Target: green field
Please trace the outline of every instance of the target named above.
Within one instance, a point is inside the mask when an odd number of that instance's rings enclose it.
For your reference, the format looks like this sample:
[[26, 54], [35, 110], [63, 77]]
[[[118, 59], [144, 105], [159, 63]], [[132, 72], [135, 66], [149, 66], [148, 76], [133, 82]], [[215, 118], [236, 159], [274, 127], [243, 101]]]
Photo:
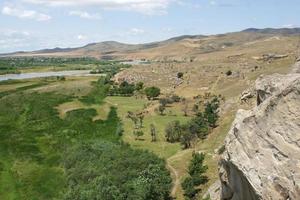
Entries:
[[[165, 129], [168, 123], [178, 119], [183, 124], [189, 121], [194, 116], [190, 110], [188, 116], [184, 116], [182, 103], [174, 103], [167, 106], [163, 116], [156, 111], [159, 104], [158, 100], [149, 100], [141, 96], [124, 97], [116, 96], [106, 96], [106, 87], [94, 77], [68, 77], [65, 81], [57, 80], [53, 78], [39, 79], [34, 79], [23, 81], [8, 81], [0, 84], [0, 106], [3, 111], [0, 115], [1, 145], [0, 185], [0, 199], [70, 199], [82, 192], [83, 199], [89, 199], [94, 195], [89, 193], [94, 190], [93, 184], [100, 184], [108, 178], [116, 181], [111, 183], [111, 188], [122, 188], [117, 193], [140, 195], [135, 193], [128, 189], [133, 187], [129, 180], [128, 186], [121, 187], [119, 179], [113, 177], [117, 172], [107, 173], [107, 177], [101, 177], [112, 162], [119, 166], [115, 170], [120, 170], [121, 165], [129, 166], [129, 163], [122, 163], [119, 159], [126, 157], [134, 156], [130, 162], [137, 167], [130, 168], [130, 172], [123, 169], [124, 173], [132, 173], [138, 174], [145, 169], [148, 164], [155, 163], [166, 178], [171, 174], [173, 182], [172, 188], [167, 178], [161, 183], [157, 182], [174, 197], [178, 199], [184, 199], [183, 192], [180, 185], [187, 173], [186, 169], [189, 163], [193, 151], [207, 152], [206, 163], [209, 167], [208, 176], [211, 184], [217, 179], [217, 158], [212, 156], [215, 149], [220, 147], [232, 118], [220, 121], [220, 125], [206, 140], [194, 143], [191, 149], [184, 150], [180, 144], [167, 142], [165, 136]], [[127, 117], [128, 111], [136, 113], [143, 112], [145, 115], [142, 130], [145, 134], [137, 140], [133, 134], [135, 129], [132, 121]], [[119, 154], [123, 147], [127, 153], [114, 162], [109, 160], [104, 160], [100, 162], [93, 161], [95, 156], [104, 155], [111, 156], [110, 151], [114, 154]], [[81, 160], [81, 150], [78, 150], [91, 147], [101, 151], [94, 154], [84, 153], [88, 158]], [[89, 170], [93, 171], [97, 170], [101, 179], [89, 182], [84, 176], [90, 174]], [[157, 130], [157, 142], [151, 142], [150, 124], [154, 124]], [[116, 134], [121, 124], [124, 130], [122, 136]], [[87, 170], [82, 170], [86, 162], [91, 164]], [[189, 100], [188, 103], [191, 110], [194, 101]], [[78, 182], [76, 186], [69, 187], [73, 181]], [[71, 169], [65, 166], [71, 161]], [[115, 199], [131, 198], [119, 196]], [[87, 191], [91, 196], [84, 196]], [[119, 174], [119, 178], [125, 174]], [[126, 183], [127, 178], [123, 177]], [[134, 175], [130, 179], [135, 179]]]
[[[70, 109], [61, 118], [58, 107], [81, 99], [80, 91], [71, 96], [59, 89], [64, 88], [65, 82], [56, 82], [57, 86], [55, 92], [49, 85], [54, 83], [38, 80], [30, 85], [3, 90], [0, 100], [0, 196], [0, 200], [23, 199], [89, 199], [97, 197], [99, 199], [122, 199], [154, 199], [154, 196], [163, 199], [167, 198], [171, 185], [171, 180], [164, 161], [148, 151], [136, 150], [123, 143], [117, 128], [121, 122], [117, 112], [118, 107], [109, 106], [103, 119], [97, 119], [97, 109], [105, 105], [99, 104], [92, 105], [83, 103], [81, 108]], [[90, 92], [86, 95], [86, 99], [95, 99], [101, 101], [102, 95], [95, 97], [94, 89], [90, 88]], [[141, 182], [145, 178], [150, 181], [145, 184]], [[94, 186], [105, 184], [101, 186], [99, 191]], [[152, 176], [154, 170], [156, 175]]]

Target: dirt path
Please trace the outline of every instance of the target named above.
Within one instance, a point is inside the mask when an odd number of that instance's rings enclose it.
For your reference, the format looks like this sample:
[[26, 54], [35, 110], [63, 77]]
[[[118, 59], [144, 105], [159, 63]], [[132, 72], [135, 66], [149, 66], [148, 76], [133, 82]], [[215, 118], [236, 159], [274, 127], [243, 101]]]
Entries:
[[178, 188], [180, 185], [180, 178], [178, 173], [175, 168], [171, 165], [169, 159], [171, 158], [167, 159], [167, 167], [171, 172], [174, 176], [174, 180], [173, 187], [171, 192], [171, 196], [174, 197], [176, 197], [176, 195]]
[[167, 167], [172, 174], [173, 182], [173, 187], [171, 191], [171, 196], [179, 199], [183, 199], [183, 197], [181, 195], [177, 196], [178, 194], [178, 190], [179, 190], [181, 185], [181, 181], [180, 180], [183, 175], [182, 173], [185, 169], [182, 168], [185, 166], [174, 166], [174, 163], [172, 166], [172, 162], [175, 161], [180, 161], [185, 162], [184, 159], [184, 158], [189, 155], [186, 155], [191, 153], [192, 149], [190, 149], [186, 150], [180, 151], [166, 160], [167, 166]]

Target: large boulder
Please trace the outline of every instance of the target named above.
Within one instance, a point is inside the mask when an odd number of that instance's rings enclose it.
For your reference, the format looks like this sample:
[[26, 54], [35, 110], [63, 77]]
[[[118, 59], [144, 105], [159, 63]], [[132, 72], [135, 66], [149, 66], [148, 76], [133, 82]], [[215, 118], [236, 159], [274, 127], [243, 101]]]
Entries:
[[225, 142], [225, 150], [221, 157], [219, 165], [219, 171], [221, 183], [221, 199], [228, 200], [254, 200], [258, 199], [269, 200], [296, 200], [300, 199], [300, 74], [294, 73], [286, 75], [274, 75], [259, 78], [256, 83], [256, 87], [258, 100], [257, 105], [254, 109], [249, 111], [239, 110], [233, 123]]

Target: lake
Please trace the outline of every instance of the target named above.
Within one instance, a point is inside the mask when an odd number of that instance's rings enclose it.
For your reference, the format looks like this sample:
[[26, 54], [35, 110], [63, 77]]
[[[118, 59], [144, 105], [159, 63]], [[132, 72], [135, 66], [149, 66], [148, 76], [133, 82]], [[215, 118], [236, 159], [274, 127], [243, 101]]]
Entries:
[[0, 81], [13, 80], [29, 79], [34, 78], [39, 78], [57, 76], [99, 76], [102, 74], [90, 74], [90, 70], [70, 70], [68, 71], [59, 71], [41, 72], [24, 73], [18, 74], [12, 74], [0, 75]]

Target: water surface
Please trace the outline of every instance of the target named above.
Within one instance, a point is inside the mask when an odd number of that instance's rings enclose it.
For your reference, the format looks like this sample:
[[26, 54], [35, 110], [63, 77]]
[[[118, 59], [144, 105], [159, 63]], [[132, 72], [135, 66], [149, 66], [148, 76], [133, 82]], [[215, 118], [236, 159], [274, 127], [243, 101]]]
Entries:
[[59, 71], [41, 72], [24, 73], [18, 74], [12, 74], [0, 75], [0, 81], [11, 80], [19, 80], [24, 79], [39, 78], [57, 76], [98, 76], [102, 74], [90, 74], [90, 70], [70, 70], [68, 71]]

